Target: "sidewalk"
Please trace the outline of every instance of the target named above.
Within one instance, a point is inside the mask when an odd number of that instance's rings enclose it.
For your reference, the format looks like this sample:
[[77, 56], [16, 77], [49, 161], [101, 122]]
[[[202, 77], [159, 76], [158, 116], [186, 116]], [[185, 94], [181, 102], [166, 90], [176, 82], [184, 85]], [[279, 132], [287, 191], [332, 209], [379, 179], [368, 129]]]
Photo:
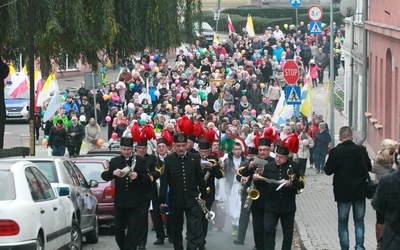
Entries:
[[[306, 184], [302, 194], [297, 196], [297, 201], [296, 224], [302, 244], [302, 248], [310, 250], [313, 249], [317, 250], [326, 249], [340, 249], [339, 239], [338, 234], [337, 209], [333, 194], [333, 176], [328, 176], [324, 174], [317, 174], [315, 169], [307, 168], [305, 176]], [[312, 89], [312, 102], [313, 110], [318, 114], [322, 114], [329, 127], [330, 119], [326, 115], [326, 99], [328, 74], [326, 72], [324, 78], [325, 84]], [[366, 200], [365, 230], [365, 241], [364, 243], [365, 249], [376, 249], [375, 230], [375, 213], [370, 204], [370, 200]], [[338, 132], [341, 126], [346, 125], [343, 116], [335, 109], [334, 120], [335, 132], [334, 130], [335, 145], [339, 144], [338, 137]], [[349, 230], [350, 248], [354, 248], [355, 242], [354, 229], [354, 225], [351, 212], [349, 218]], [[340, 68], [339, 75], [336, 81], [343, 84], [343, 72]]]

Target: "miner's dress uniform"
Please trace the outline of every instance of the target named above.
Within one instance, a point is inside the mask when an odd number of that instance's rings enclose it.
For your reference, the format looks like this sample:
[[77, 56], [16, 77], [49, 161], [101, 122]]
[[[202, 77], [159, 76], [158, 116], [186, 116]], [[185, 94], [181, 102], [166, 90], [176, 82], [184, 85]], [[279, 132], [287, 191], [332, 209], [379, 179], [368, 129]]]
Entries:
[[[115, 235], [117, 243], [120, 249], [125, 250], [137, 249], [139, 234], [147, 217], [147, 210], [143, 209], [150, 206], [149, 205], [151, 197], [150, 193], [152, 178], [145, 164], [145, 159], [141, 157], [136, 156], [136, 164], [134, 171], [138, 174], [136, 179], [131, 180], [128, 175], [121, 178], [113, 175], [113, 171], [116, 169], [123, 169], [124, 167], [132, 165], [132, 157], [126, 158], [121, 155], [111, 159], [109, 163], [109, 168], [104, 171], [101, 176], [106, 181], [115, 180], [115, 196], [114, 201], [115, 223]], [[126, 225], [128, 229], [126, 236], [125, 231]]]
[[271, 250], [275, 249], [275, 242], [276, 224], [280, 218], [283, 232], [283, 238], [282, 249], [287, 250], [291, 249], [293, 234], [293, 230], [296, 207], [295, 197], [299, 189], [304, 188], [304, 184], [300, 179], [300, 168], [298, 163], [289, 160], [281, 166], [277, 166], [276, 162], [271, 162], [265, 165], [262, 176], [271, 179], [279, 180], [283, 179], [290, 180], [287, 172], [290, 167], [295, 174], [295, 178], [290, 187], [283, 187], [276, 192], [276, 188], [280, 185], [272, 183], [271, 184], [261, 181], [255, 182], [259, 185], [263, 185], [266, 186], [261, 189], [267, 189], [266, 197], [264, 221], [264, 240], [265, 250]]
[[[266, 194], [266, 188], [261, 188], [256, 184], [260, 184], [258, 182], [254, 182], [255, 189], [259, 190], [260, 195], [258, 199], [252, 201], [251, 208], [252, 219], [253, 229], [253, 233], [255, 245], [257, 250], [264, 250], [264, 223], [265, 205], [267, 201]], [[249, 169], [248, 164], [239, 172], [244, 176], [249, 176], [248, 184], [253, 181], [253, 176], [256, 172], [256, 168]], [[274, 158], [269, 156], [268, 158], [262, 160], [270, 162], [274, 162]], [[253, 159], [248, 160], [253, 162]], [[239, 223], [239, 227], [241, 226]], [[263, 167], [265, 166], [260, 166]]]
[[[211, 212], [211, 208], [213, 203], [215, 199], [215, 179], [220, 179], [224, 177], [224, 173], [218, 163], [218, 158], [214, 157], [210, 155], [207, 159], [211, 159], [215, 160], [216, 164], [216, 165], [211, 168], [212, 169], [205, 168], [201, 171], [203, 171], [203, 176], [207, 176], [206, 175], [208, 171], [210, 173], [208, 178], [206, 182], [206, 186], [209, 191], [207, 191], [206, 199], [206, 206]], [[202, 231], [203, 235], [202, 234], [203, 240], [203, 244], [202, 246], [204, 247], [206, 243], [206, 238], [208, 230], [208, 221], [205, 216], [202, 216], [203, 232]]]
[[183, 249], [183, 239], [182, 235], [183, 225], [183, 213], [186, 213], [187, 233], [187, 250], [194, 250], [202, 245], [202, 240], [201, 236], [202, 228], [202, 218], [204, 215], [196, 199], [201, 192], [201, 198], [205, 200], [206, 194], [206, 187], [200, 164], [200, 159], [198, 155], [186, 152], [182, 158], [175, 153], [172, 153], [165, 158], [165, 166], [163, 175], [161, 179], [160, 192], [160, 203], [166, 203], [167, 185], [169, 188], [169, 216], [172, 236], [175, 250], [179, 250]]

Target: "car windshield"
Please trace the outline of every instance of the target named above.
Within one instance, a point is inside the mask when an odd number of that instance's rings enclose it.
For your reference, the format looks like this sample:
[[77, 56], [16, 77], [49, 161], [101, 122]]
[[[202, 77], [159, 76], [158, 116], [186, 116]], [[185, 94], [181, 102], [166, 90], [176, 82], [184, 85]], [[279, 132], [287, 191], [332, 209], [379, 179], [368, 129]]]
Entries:
[[103, 163], [99, 162], [74, 162], [76, 166], [80, 169], [86, 180], [90, 181], [91, 180], [95, 180], [100, 183], [104, 183], [107, 181], [105, 181], [101, 178], [101, 174], [104, 170]]
[[12, 172], [7, 170], [4, 170], [0, 171], [0, 201], [13, 200], [14, 200], [16, 195], [15, 193], [14, 178]]
[[15, 98], [11, 97], [13, 96], [8, 95], [9, 89], [11, 88], [5, 88], [4, 91], [4, 99], [6, 100], [19, 99], [28, 100], [30, 97], [30, 93], [29, 89], [20, 95]]
[[[202, 22], [202, 30], [213, 30], [213, 28], [206, 22]], [[194, 25], [194, 30], [197, 30], [198, 32], [199, 28], [199, 23], [195, 22]]]
[[59, 182], [55, 165], [55, 163], [51, 161], [45, 161], [39, 162], [41, 161], [36, 161], [30, 160], [33, 162], [34, 162], [47, 179], [52, 183], [57, 183]]

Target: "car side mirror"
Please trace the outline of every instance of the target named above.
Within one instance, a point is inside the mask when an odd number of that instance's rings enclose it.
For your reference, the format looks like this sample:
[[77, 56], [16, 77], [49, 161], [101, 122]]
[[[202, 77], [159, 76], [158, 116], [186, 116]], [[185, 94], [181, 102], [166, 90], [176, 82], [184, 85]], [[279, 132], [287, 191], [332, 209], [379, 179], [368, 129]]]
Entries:
[[98, 187], [98, 181], [94, 180], [90, 180], [89, 184], [90, 188], [94, 188]]
[[57, 187], [57, 192], [60, 197], [65, 196], [69, 196], [70, 194], [70, 188], [68, 187]]

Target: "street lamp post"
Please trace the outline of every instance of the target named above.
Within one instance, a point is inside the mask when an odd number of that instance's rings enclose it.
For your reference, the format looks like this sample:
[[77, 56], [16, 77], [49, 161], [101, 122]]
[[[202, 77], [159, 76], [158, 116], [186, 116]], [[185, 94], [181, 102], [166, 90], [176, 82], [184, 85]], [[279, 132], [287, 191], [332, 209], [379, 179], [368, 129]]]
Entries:
[[[333, 25], [333, 0], [331, 0], [330, 3], [330, 70], [329, 68], [330, 76], [330, 90], [329, 94], [330, 104], [330, 127], [331, 135], [334, 135], [335, 131], [334, 122], [334, 108], [335, 110], [334, 103], [334, 89], [335, 85], [334, 78], [334, 57], [333, 44], [334, 40], [333, 38], [334, 34]], [[331, 148], [333, 148], [335, 144], [334, 138], [330, 144], [331, 144]]]
[[35, 60], [34, 55], [34, 27], [35, 29], [34, 22], [34, 6], [35, 0], [30, 0], [29, 3], [28, 15], [29, 21], [29, 66], [30, 86], [29, 90], [30, 92], [30, 96], [29, 123], [30, 145], [30, 155], [33, 156], [35, 155], [35, 106], [36, 108], [35, 101], [35, 91], [34, 70], [35, 72], [34, 65]]

